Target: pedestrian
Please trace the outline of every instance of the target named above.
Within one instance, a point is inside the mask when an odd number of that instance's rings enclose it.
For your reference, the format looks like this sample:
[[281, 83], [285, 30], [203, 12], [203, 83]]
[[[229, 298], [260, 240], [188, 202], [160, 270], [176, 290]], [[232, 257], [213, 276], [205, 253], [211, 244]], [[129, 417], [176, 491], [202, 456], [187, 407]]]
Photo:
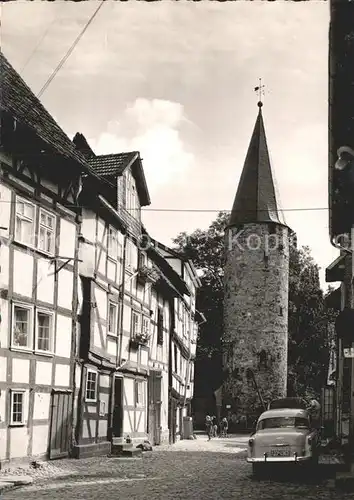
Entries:
[[213, 434], [213, 423], [211, 417], [208, 415], [207, 414], [205, 421], [206, 432], [208, 437], [208, 441], [212, 439], [211, 438]]
[[218, 433], [218, 430], [217, 417], [215, 416], [212, 417], [213, 429], [213, 437], [217, 437]]
[[221, 422], [221, 426], [220, 424], [221, 430], [221, 437], [227, 437], [228, 427], [228, 421], [226, 417], [224, 417]]

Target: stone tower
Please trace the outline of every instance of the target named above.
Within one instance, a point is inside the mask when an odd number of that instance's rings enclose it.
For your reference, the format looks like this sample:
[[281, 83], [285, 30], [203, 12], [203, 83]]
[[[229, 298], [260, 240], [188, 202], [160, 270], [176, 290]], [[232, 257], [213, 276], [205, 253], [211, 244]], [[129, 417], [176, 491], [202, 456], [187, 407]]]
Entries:
[[258, 102], [259, 112], [251, 139], [228, 225], [225, 232], [224, 303], [223, 368], [225, 376], [223, 390], [225, 404], [230, 404], [236, 414], [249, 416], [255, 415], [260, 406], [260, 398], [254, 383], [255, 379], [260, 395], [266, 403], [270, 400], [286, 396], [287, 384], [288, 316], [289, 235], [289, 230], [280, 211], [271, 167], [262, 114], [262, 103]]

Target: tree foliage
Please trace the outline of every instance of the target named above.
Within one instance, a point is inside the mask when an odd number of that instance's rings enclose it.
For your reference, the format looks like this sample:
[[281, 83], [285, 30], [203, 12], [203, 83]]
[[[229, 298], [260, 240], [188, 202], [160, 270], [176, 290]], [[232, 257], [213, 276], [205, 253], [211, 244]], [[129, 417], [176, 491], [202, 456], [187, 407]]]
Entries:
[[[288, 362], [288, 385], [289, 395], [300, 396], [318, 396], [321, 388], [325, 383], [327, 375], [331, 337], [328, 326], [334, 319], [335, 312], [326, 307], [325, 297], [320, 287], [319, 270], [308, 247], [297, 248], [291, 245], [290, 250], [289, 281], [289, 314], [288, 327], [289, 339]], [[196, 308], [205, 315], [207, 322], [200, 327], [197, 349], [195, 391], [196, 396], [201, 396], [217, 388], [222, 381], [221, 356], [221, 339], [223, 327], [223, 276], [224, 254], [224, 231], [228, 218], [227, 212], [221, 212], [207, 230], [198, 229], [190, 234], [181, 233], [175, 238], [174, 243], [179, 251], [192, 260], [199, 273], [202, 285], [197, 295]]]

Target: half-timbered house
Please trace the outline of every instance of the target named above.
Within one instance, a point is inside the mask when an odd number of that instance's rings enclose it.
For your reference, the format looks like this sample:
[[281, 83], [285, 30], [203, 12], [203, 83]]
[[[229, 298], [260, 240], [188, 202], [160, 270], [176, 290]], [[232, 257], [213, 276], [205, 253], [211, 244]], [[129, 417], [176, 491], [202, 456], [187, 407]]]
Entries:
[[89, 169], [83, 157], [2, 54], [0, 53], [1, 94], [0, 175], [0, 367], [0, 463], [31, 457], [58, 457], [68, 455], [71, 442], [73, 396], [80, 381], [76, 379], [74, 359], [77, 319], [78, 230], [79, 226], [77, 200], [82, 172], [87, 173]]
[[170, 373], [171, 344], [174, 327], [174, 302], [181, 297], [190, 296], [190, 291], [181, 277], [163, 256], [156, 245], [156, 241], [150, 238], [148, 253], [154, 265], [158, 270], [158, 278], [153, 286], [151, 307], [152, 321], [152, 329], [149, 346], [148, 410], [148, 434], [152, 445], [158, 445], [171, 440], [172, 434], [169, 404]]
[[82, 294], [80, 356], [83, 362], [80, 402], [78, 410], [80, 424], [77, 430], [77, 455], [108, 450], [110, 441], [120, 445], [128, 440], [134, 442], [141, 441], [147, 438], [147, 387], [149, 338], [151, 325], [151, 287], [154, 280], [154, 273], [150, 271], [152, 264], [145, 251], [140, 248], [142, 230], [140, 208], [149, 204], [150, 200], [139, 153], [95, 155], [81, 134], [76, 134], [74, 142], [96, 173], [108, 186], [105, 192], [98, 196], [98, 203], [92, 204], [92, 188], [89, 176], [85, 180], [80, 202], [84, 207], [82, 214], [82, 231], [80, 247]]
[[163, 257], [183, 281], [187, 290], [174, 297], [171, 312], [173, 318], [170, 342], [169, 371], [169, 417], [170, 441], [174, 442], [179, 438], [183, 437], [183, 417], [191, 416], [191, 401], [193, 397], [194, 383], [194, 368], [199, 322], [205, 321], [203, 317], [199, 318], [199, 314], [196, 308], [196, 296], [197, 290], [200, 286], [200, 281], [192, 262], [184, 257], [179, 253], [159, 242], [154, 243]]

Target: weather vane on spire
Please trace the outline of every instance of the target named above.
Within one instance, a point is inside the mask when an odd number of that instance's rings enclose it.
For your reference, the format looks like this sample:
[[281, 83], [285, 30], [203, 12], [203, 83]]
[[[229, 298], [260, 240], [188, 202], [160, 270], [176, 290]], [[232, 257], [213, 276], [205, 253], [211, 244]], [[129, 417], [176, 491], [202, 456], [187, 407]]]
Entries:
[[262, 96], [264, 96], [264, 85], [262, 85], [262, 80], [263, 79], [259, 78], [259, 85], [254, 88], [254, 91], [258, 93], [259, 103], [258, 101], [258, 106], [261, 107], [263, 106], [262, 100]]

